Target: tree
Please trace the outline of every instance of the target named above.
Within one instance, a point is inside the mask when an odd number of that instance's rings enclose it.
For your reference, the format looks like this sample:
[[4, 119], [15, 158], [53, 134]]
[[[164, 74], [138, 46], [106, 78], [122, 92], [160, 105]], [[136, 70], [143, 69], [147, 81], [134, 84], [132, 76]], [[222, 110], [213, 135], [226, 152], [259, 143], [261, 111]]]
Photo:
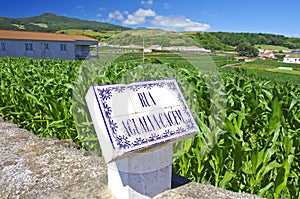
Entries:
[[253, 46], [248, 43], [240, 43], [242, 44], [238, 44], [236, 48], [236, 50], [239, 54], [240, 56], [255, 57], [258, 55], [259, 51]]

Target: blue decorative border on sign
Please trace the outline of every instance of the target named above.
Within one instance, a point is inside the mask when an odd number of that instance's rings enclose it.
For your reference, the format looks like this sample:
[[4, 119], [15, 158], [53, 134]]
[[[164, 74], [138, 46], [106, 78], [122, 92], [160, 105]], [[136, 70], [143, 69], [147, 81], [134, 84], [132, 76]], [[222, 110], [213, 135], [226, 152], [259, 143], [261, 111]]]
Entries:
[[[180, 134], [193, 129], [197, 129], [194, 122], [191, 118], [191, 115], [188, 108], [185, 103], [185, 101], [182, 96], [175, 80], [165, 80], [160, 82], [150, 83], [146, 83], [124, 86], [125, 85], [119, 86], [106, 87], [102, 89], [100, 88], [97, 89], [97, 93], [102, 104], [104, 109], [104, 117], [108, 122], [107, 126], [111, 129], [113, 139], [114, 139], [117, 144], [119, 148], [125, 149], [142, 145], [148, 142], [153, 142], [173, 136], [176, 134]], [[123, 93], [127, 89], [136, 92], [143, 88], [144, 89], [150, 90], [155, 87], [167, 88], [173, 92], [175, 92], [178, 100], [181, 104], [184, 112], [189, 118], [186, 123], [185, 127], [177, 127], [175, 131], [167, 129], [161, 134], [153, 133], [146, 138], [141, 138], [139, 137], [132, 141], [125, 135], [118, 135], [117, 131], [119, 127], [117, 123], [111, 117], [112, 112], [113, 108], [108, 105], [107, 101], [111, 99], [114, 92]], [[114, 148], [116, 147], [112, 141], [112, 143]]]

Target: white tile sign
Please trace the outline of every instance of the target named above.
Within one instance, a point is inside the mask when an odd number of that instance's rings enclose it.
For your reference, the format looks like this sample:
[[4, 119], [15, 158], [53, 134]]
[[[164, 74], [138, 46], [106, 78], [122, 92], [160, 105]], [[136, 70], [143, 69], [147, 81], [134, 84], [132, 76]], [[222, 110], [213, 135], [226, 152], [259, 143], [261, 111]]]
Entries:
[[92, 86], [87, 93], [86, 99], [89, 109], [105, 159], [108, 162], [132, 152], [157, 145], [169, 141], [178, 141], [195, 134], [198, 128], [183, 97], [179, 87], [175, 79], [140, 82], [125, 85], [121, 84]]

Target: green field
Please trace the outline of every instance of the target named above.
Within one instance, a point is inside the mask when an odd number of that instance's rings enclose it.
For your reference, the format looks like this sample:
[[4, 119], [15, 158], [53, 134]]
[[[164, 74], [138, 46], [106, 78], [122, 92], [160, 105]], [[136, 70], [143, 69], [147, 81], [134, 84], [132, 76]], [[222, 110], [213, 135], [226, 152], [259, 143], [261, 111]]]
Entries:
[[114, 54], [110, 51], [106, 49], [106, 50], [100, 52], [100, 59], [106, 60], [113, 60], [116, 62], [135, 62], [142, 63], [143, 61], [143, 55], [145, 59], [145, 61], [143, 62], [149, 63], [157, 61], [162, 63], [165, 64], [189, 64], [195, 62], [199, 62], [215, 64], [215, 66], [219, 68], [225, 65], [230, 64], [234, 64], [241, 63], [241, 61], [233, 61], [233, 56], [222, 56], [203, 54], [193, 54], [186, 56], [188, 57], [182, 57], [181, 53], [171, 52], [163, 52], [145, 53], [144, 56], [142, 52], [134, 53], [124, 53], [123, 51], [119, 53]]
[[269, 68], [286, 67], [290, 67], [296, 69], [300, 69], [300, 64], [286, 63], [280, 62], [282, 61], [266, 60], [258, 60], [256, 61], [248, 62], [244, 65], [249, 66], [267, 67]]
[[256, 77], [258, 79], [267, 80], [275, 82], [288, 83], [292, 83], [298, 85], [300, 85], [300, 75], [299, 71], [291, 71], [272, 69], [268, 69], [260, 67], [252, 67], [246, 66], [242, 66], [237, 68], [232, 69], [232, 68], [225, 70], [236, 70], [247, 74], [247, 75]]
[[[278, 77], [267, 71], [257, 71], [240, 68], [223, 68], [219, 66], [232, 62], [225, 57], [214, 56], [197, 58], [193, 55], [189, 59], [191, 63], [177, 55], [170, 54], [156, 55], [146, 55], [147, 59], [143, 65], [141, 54], [135, 54], [135, 58], [127, 55], [121, 56], [113, 62], [103, 59], [96, 61], [85, 61], [40, 60], [20, 58], [0, 58], [0, 65], [1, 94], [0, 99], [0, 116], [7, 120], [11, 120], [39, 136], [46, 137], [54, 136], [60, 139], [72, 139], [83, 150], [92, 150], [101, 153], [98, 143], [84, 98], [88, 88], [93, 84], [109, 84], [175, 77], [182, 90], [183, 94], [200, 129], [196, 136], [185, 141], [180, 142], [174, 145], [173, 172], [180, 174], [194, 181], [211, 184], [215, 186], [238, 192], [246, 192], [269, 198], [277, 198], [284, 197], [295, 199], [300, 197], [299, 189], [300, 135], [300, 85], [289, 77], [285, 75], [282, 81], [277, 81]], [[194, 61], [201, 60], [200, 65], [206, 66], [203, 71], [196, 69]], [[209, 67], [218, 65], [217, 70], [213, 70]], [[158, 60], [164, 64], [152, 64]]]
[[72, 29], [68, 29], [66, 30], [60, 30], [55, 33], [59, 33], [69, 34], [78, 35], [84, 35], [93, 38], [100, 40], [98, 41], [104, 41], [102, 40], [108, 39], [108, 38], [120, 33], [120, 31], [96, 31], [98, 32], [91, 30], [86, 30]]
[[255, 45], [255, 48], [259, 49], [258, 48], [266, 50], [279, 50], [277, 51], [284, 50], [289, 50], [289, 48], [282, 46], [267, 45], [265, 44], [259, 44]]

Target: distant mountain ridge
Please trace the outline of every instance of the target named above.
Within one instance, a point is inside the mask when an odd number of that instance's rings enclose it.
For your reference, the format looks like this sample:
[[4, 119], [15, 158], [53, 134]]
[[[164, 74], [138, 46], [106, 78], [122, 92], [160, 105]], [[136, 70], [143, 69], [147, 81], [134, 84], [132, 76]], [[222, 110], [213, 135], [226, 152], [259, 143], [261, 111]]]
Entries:
[[102, 22], [84, 20], [62, 16], [60, 16], [50, 13], [45, 13], [38, 16], [29, 17], [25, 18], [12, 18], [0, 17], [0, 29], [13, 30], [37, 31], [42, 32], [54, 32], [65, 29], [77, 29], [83, 30], [106, 31], [122, 31], [130, 29], [130, 28], [120, 26]]

